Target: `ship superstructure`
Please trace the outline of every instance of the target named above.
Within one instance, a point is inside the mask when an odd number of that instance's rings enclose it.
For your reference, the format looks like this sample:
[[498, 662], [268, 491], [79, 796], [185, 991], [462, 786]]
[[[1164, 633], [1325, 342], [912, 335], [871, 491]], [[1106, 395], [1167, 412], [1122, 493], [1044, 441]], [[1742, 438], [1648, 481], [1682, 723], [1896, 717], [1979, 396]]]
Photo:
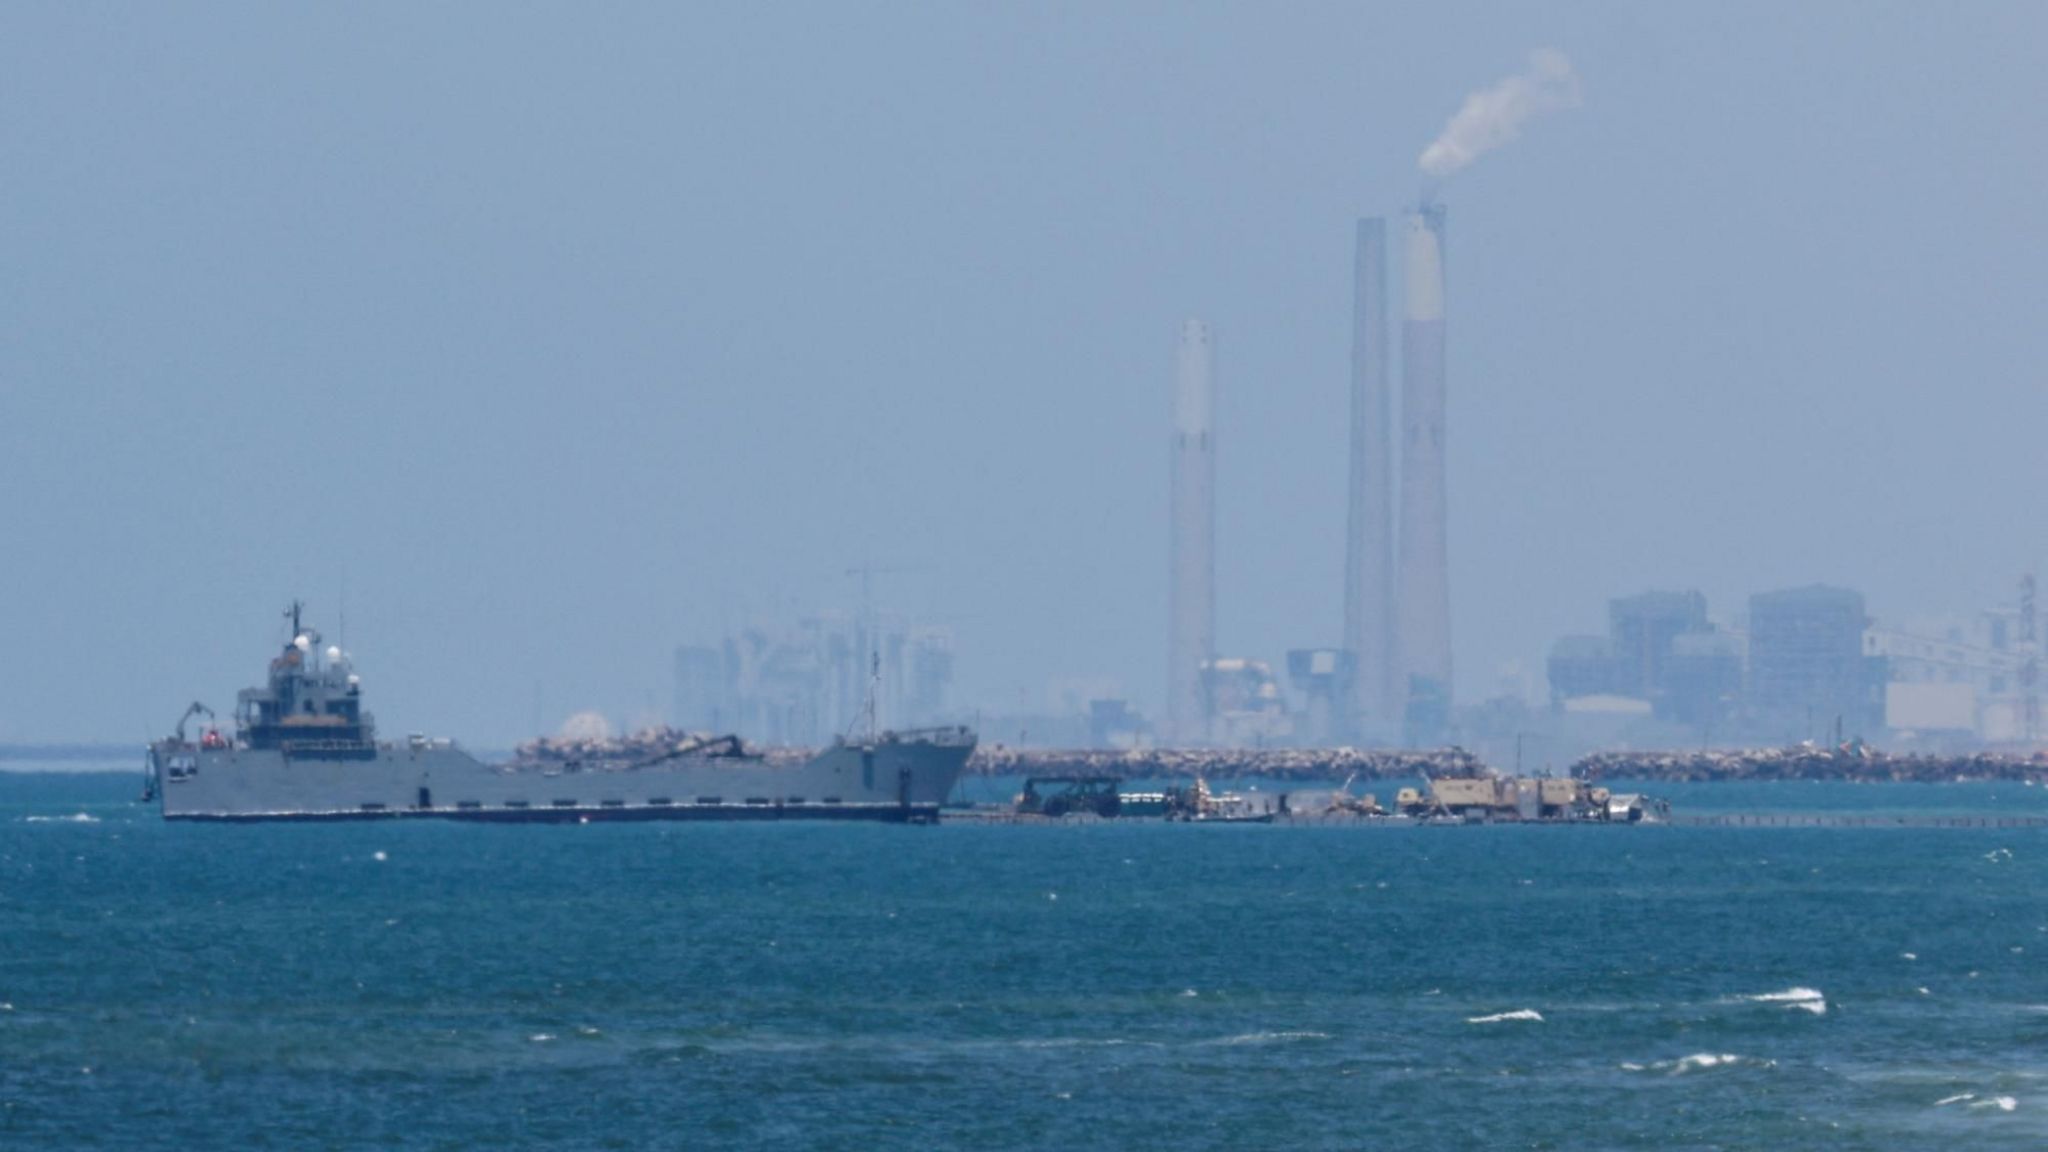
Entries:
[[[615, 754], [570, 758], [522, 758], [508, 764], [486, 764], [449, 740], [410, 734], [403, 742], [379, 742], [372, 715], [363, 708], [361, 679], [340, 647], [325, 648], [296, 603], [290, 611], [291, 637], [270, 664], [266, 685], [239, 693], [232, 734], [223, 732], [203, 703], [188, 708], [173, 734], [148, 749], [147, 790], [168, 820], [333, 820], [415, 816], [492, 821], [580, 822], [595, 819], [857, 819], [908, 822], [934, 821], [977, 741], [968, 728], [865, 733], [805, 758], [771, 758], [749, 750], [736, 738], [677, 735], [654, 746], [621, 745]], [[186, 723], [198, 714], [208, 719], [196, 739], [187, 737]]]

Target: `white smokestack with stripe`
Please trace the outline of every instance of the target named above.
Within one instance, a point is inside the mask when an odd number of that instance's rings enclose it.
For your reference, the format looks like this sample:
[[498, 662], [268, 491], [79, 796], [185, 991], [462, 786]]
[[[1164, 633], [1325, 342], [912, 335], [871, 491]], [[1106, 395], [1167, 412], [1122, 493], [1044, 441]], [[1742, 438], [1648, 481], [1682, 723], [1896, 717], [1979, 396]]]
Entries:
[[1387, 379], [1386, 220], [1374, 216], [1357, 222], [1354, 257], [1354, 297], [1350, 400], [1350, 458], [1345, 587], [1345, 646], [1354, 660], [1350, 718], [1354, 737], [1383, 730], [1400, 715], [1394, 621], [1391, 395]]
[[1400, 653], [1409, 737], [1433, 743], [1440, 735], [1450, 707], [1451, 653], [1448, 588], [1445, 436], [1446, 370], [1444, 211], [1440, 205], [1424, 204], [1406, 219], [1406, 284], [1403, 335], [1402, 452], [1398, 590]]
[[1204, 742], [1209, 736], [1203, 669], [1214, 656], [1214, 391], [1211, 334], [1207, 324], [1191, 318], [1182, 325], [1178, 347], [1171, 446], [1168, 715], [1169, 738], [1181, 745]]

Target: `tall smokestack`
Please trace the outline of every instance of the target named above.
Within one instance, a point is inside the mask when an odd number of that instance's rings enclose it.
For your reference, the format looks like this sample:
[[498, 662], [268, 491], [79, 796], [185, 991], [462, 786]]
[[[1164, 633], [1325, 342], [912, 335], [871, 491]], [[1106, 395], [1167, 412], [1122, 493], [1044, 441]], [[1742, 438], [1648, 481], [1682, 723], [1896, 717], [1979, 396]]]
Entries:
[[1358, 220], [1355, 241], [1353, 334], [1351, 354], [1349, 498], [1345, 584], [1345, 645], [1354, 659], [1350, 720], [1355, 735], [1380, 727], [1398, 715], [1393, 604], [1391, 408], [1387, 379], [1386, 220], [1375, 217]]
[[1406, 735], [1411, 743], [1433, 743], [1441, 737], [1450, 708], [1451, 661], [1446, 542], [1444, 209], [1426, 202], [1407, 218], [1405, 320], [1403, 332], [1402, 455], [1399, 568], [1400, 660], [1404, 678]]
[[1179, 340], [1171, 448], [1171, 526], [1170, 545], [1168, 723], [1172, 740], [1183, 745], [1208, 738], [1208, 712], [1202, 677], [1204, 667], [1214, 656], [1214, 445], [1212, 429], [1214, 398], [1210, 331], [1207, 325], [1192, 318], [1183, 324]]

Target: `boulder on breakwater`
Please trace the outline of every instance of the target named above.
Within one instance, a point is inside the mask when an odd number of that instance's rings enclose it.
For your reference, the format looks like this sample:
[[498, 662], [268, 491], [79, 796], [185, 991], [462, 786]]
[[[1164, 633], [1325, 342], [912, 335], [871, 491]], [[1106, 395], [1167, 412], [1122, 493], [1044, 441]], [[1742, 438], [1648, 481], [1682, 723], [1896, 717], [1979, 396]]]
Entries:
[[1589, 780], [1613, 779], [1678, 782], [1795, 780], [1875, 782], [1949, 782], [1961, 780], [2048, 781], [2048, 759], [1989, 753], [1940, 755], [1923, 753], [1892, 754], [1854, 742], [1837, 747], [1802, 745], [1785, 748], [1667, 752], [1625, 751], [1595, 753], [1571, 765], [1570, 775]]

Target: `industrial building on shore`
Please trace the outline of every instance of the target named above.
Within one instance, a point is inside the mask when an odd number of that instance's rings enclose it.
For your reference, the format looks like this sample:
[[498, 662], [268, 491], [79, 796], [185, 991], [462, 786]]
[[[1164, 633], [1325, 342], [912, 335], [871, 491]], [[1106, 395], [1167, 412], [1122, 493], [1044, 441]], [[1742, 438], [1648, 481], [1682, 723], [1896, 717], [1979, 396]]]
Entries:
[[1863, 741], [1943, 749], [2032, 744], [2041, 737], [2036, 681], [2038, 665], [2029, 577], [2014, 604], [1963, 616], [1893, 622], [1873, 620], [1859, 591], [1819, 584], [1757, 593], [1748, 598], [1746, 612], [1725, 624], [1712, 621], [1700, 591], [1654, 591], [1610, 600], [1607, 634], [1566, 636], [1553, 643], [1547, 664], [1551, 712], [1584, 734], [1602, 731], [1607, 739], [1640, 747]]

